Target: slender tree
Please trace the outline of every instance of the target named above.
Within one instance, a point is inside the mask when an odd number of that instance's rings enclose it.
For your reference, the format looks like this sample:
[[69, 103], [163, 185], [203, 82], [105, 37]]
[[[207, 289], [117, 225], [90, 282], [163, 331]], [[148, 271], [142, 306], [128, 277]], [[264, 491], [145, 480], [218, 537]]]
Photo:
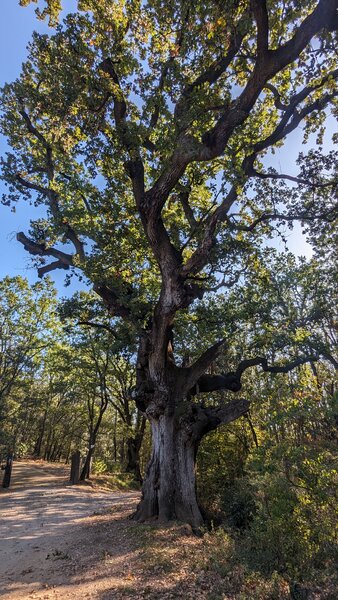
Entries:
[[[175, 353], [175, 326], [183, 314], [193, 319], [195, 307], [211, 294], [240, 280], [261, 243], [279, 225], [299, 220], [320, 232], [333, 218], [333, 192], [336, 188], [333, 161], [315, 152], [301, 160], [297, 177], [264, 168], [264, 157], [299, 127], [305, 127], [306, 135], [316, 131], [318, 144], [322, 144], [325, 116], [336, 101], [335, 31], [338, 25], [336, 0], [301, 3], [257, 0], [192, 2], [188, 1], [85, 0], [78, 3], [79, 12], [68, 16], [52, 37], [35, 35], [19, 80], [4, 87], [2, 129], [13, 150], [3, 161], [3, 176], [9, 185], [8, 204], [24, 198], [47, 207], [47, 217], [32, 224], [30, 234], [18, 233], [18, 239], [39, 263], [39, 276], [58, 268], [83, 272], [116, 320], [123, 319], [139, 339], [135, 401], [151, 423], [153, 448], [136, 517], [180, 518], [198, 527], [203, 521], [196, 501], [194, 468], [197, 449], [203, 436], [220, 425], [231, 422], [247, 412], [250, 402], [243, 397], [210, 407], [199, 401], [200, 393], [222, 389], [240, 392], [242, 374], [255, 364], [272, 373], [286, 372], [318, 356], [314, 354], [280, 352], [274, 365], [266, 357], [243, 356], [235, 370], [220, 375], [207, 372], [219, 354], [230, 345], [236, 330], [235, 323], [200, 341], [200, 354], [192, 359]], [[50, 0], [47, 7], [53, 24], [61, 3]]]
[[[136, 407], [132, 394], [135, 384], [135, 356], [136, 348], [135, 339], [131, 339], [129, 328], [109, 316], [105, 308], [99, 304], [93, 294], [82, 292], [63, 302], [60, 308], [63, 319], [68, 323], [68, 331], [73, 337], [73, 346], [77, 355], [86, 355], [90, 352], [89, 378], [93, 376], [96, 383], [96, 389], [100, 390], [101, 404], [105, 411], [109, 403], [122, 424], [126, 445], [125, 457], [122, 462], [126, 472], [133, 473], [136, 481], [142, 482], [140, 467], [140, 454], [146, 423], [146, 419]], [[95, 406], [95, 390], [90, 401]]]
[[5, 410], [5, 400], [11, 393], [14, 387], [20, 383], [20, 379], [24, 372], [31, 372], [34, 367], [39, 368], [39, 363], [51, 340], [53, 333], [52, 323], [56, 307], [56, 295], [55, 290], [49, 279], [30, 288], [27, 280], [21, 277], [6, 277], [0, 281], [0, 411]]

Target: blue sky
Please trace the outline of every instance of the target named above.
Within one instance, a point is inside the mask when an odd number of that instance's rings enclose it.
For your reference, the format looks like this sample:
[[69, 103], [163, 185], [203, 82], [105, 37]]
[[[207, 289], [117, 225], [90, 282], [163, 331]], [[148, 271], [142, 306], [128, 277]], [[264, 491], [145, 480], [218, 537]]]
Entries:
[[[1, 0], [0, 43], [0, 86], [17, 78], [26, 55], [26, 47], [34, 30], [41, 32], [51, 32], [46, 23], [39, 22], [36, 18], [34, 12], [34, 5], [22, 9], [18, 4], [19, 0]], [[36, 271], [30, 265], [30, 258], [21, 245], [16, 241], [15, 236], [18, 231], [28, 232], [29, 220], [33, 215], [37, 216], [37, 210], [22, 202], [18, 204], [16, 213], [12, 213], [8, 207], [0, 206], [0, 279], [6, 275], [19, 275], [26, 276], [32, 284], [37, 280]], [[285, 147], [276, 151], [270, 163], [280, 172], [292, 174], [297, 174], [295, 162], [301, 143], [301, 131], [293, 132]], [[296, 254], [310, 255], [311, 251], [301, 233], [300, 227], [296, 225], [292, 233], [287, 233], [289, 249]], [[64, 279], [64, 272], [53, 272], [52, 276], [55, 281], [61, 295], [70, 293], [78, 287], [76, 281], [66, 290], [63, 285]], [[64, 0], [65, 12], [73, 10], [76, 4], [76, 0]], [[6, 150], [6, 141], [1, 137], [0, 142], [0, 153], [3, 154]], [[0, 180], [0, 193], [4, 193], [4, 185]], [[275, 245], [281, 249], [285, 248], [276, 241]]]
[[[34, 5], [25, 8], [19, 7], [19, 0], [1, 0], [0, 41], [0, 86], [15, 79], [19, 75], [22, 64], [26, 57], [26, 48], [34, 30], [44, 33], [51, 32], [46, 23], [37, 20], [34, 11]], [[37, 215], [37, 210], [22, 202], [18, 202], [15, 214], [10, 209], [0, 204], [0, 279], [7, 275], [14, 276], [19, 275], [27, 277], [32, 284], [37, 280], [36, 270], [31, 267], [28, 253], [24, 250], [23, 246], [16, 241], [16, 233], [20, 231], [28, 232], [29, 220], [33, 215]], [[76, 282], [66, 289], [63, 285], [65, 272], [59, 271], [52, 274], [61, 295], [72, 293], [77, 286]], [[63, 3], [67, 12], [74, 9], [76, 5], [76, 0], [67, 0]], [[7, 148], [5, 139], [0, 135], [0, 154], [3, 155]], [[0, 194], [2, 195], [5, 189], [4, 185], [0, 180]]]

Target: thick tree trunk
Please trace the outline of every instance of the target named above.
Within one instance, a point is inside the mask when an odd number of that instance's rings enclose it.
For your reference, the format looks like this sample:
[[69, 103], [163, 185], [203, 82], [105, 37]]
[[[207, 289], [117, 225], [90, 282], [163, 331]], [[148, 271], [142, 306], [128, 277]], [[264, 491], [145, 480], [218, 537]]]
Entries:
[[197, 503], [195, 480], [195, 462], [197, 447], [197, 443], [192, 440], [187, 430], [180, 426], [178, 421], [173, 415], [169, 416], [163, 415], [151, 421], [152, 433], [152, 453], [143, 484], [142, 498], [135, 515], [136, 519], [142, 521], [154, 518], [165, 521], [177, 519], [190, 524], [195, 528], [201, 527], [203, 519]]

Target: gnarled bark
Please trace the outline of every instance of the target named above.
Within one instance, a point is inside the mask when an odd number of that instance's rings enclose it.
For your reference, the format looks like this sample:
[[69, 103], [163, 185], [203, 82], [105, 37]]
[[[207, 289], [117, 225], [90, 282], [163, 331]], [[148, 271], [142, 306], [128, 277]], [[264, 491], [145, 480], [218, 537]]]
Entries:
[[142, 498], [135, 515], [136, 519], [142, 521], [156, 518], [162, 521], [167, 521], [177, 519], [188, 523], [194, 528], [200, 527], [204, 521], [198, 505], [196, 494], [195, 468], [197, 451], [202, 437], [223, 423], [227, 423], [246, 413], [250, 403], [245, 400], [233, 401], [221, 408], [204, 408], [194, 404], [187, 400], [183, 399], [175, 403], [175, 410], [167, 411], [155, 418], [151, 417], [152, 439], [152, 453], [143, 484]]
[[174, 416], [161, 415], [157, 420], [153, 419], [151, 424], [152, 432], [152, 453], [143, 485], [142, 498], [137, 510], [135, 518], [142, 521], [154, 518], [165, 521], [177, 519], [187, 522], [196, 528], [202, 525], [203, 521], [197, 502], [195, 486], [195, 459], [197, 447], [197, 442], [186, 436], [175, 421]]

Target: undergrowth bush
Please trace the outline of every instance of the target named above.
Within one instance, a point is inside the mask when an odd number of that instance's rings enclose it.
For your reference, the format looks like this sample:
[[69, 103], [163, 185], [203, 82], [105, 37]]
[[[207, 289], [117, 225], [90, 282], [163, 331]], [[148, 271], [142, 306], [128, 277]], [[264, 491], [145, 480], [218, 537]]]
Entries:
[[[312, 430], [308, 432], [305, 419], [301, 421], [302, 431], [300, 436], [296, 410], [294, 406], [289, 433], [284, 426], [279, 441], [269, 432], [258, 432], [259, 446], [248, 443], [249, 433], [242, 424], [236, 423], [232, 427], [210, 435], [203, 443], [198, 458], [198, 490], [199, 500], [210, 523], [222, 528], [233, 541], [232, 552], [236, 564], [241, 565], [246, 573], [245, 579], [246, 583], [250, 580], [250, 572], [263, 588], [252, 592], [252, 598], [322, 598], [333, 600], [338, 583], [335, 566], [338, 562], [337, 498], [336, 436], [332, 417], [327, 414], [323, 425], [318, 425], [318, 432], [314, 429], [313, 412], [310, 413]], [[284, 591], [280, 581], [288, 582], [288, 593]], [[218, 565], [221, 549], [212, 558]], [[275, 593], [270, 582], [275, 578]], [[221, 534], [217, 540], [223, 545]], [[295, 429], [298, 436], [291, 435]], [[226, 549], [230, 546], [227, 540]]]

